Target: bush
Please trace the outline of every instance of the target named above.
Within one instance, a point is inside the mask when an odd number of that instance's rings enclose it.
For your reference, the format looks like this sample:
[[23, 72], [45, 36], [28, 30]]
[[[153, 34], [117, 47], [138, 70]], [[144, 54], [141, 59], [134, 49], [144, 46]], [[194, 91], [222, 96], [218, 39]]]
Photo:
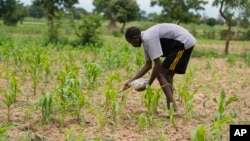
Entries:
[[247, 30], [247, 31], [243, 33], [242, 40], [250, 40], [250, 30]]
[[117, 29], [113, 30], [112, 31], [112, 35], [115, 37], [121, 37], [122, 35], [121, 31]]
[[216, 20], [215, 18], [208, 18], [206, 22], [207, 25], [211, 26], [215, 26], [217, 21]]
[[99, 28], [101, 27], [101, 23], [102, 19], [100, 15], [90, 14], [92, 15], [87, 15], [83, 17], [81, 22], [80, 25], [76, 25], [75, 28], [75, 32], [78, 38], [76, 42], [73, 44], [78, 45], [82, 45], [97, 44], [101, 44], [101, 43], [100, 39], [98, 35], [100, 34]]
[[[228, 30], [226, 29], [222, 30], [220, 32], [220, 40], [225, 40], [227, 35]], [[235, 32], [233, 31], [231, 31], [231, 39], [234, 34], [235, 36]]]
[[215, 31], [214, 30], [210, 31], [204, 30], [203, 33], [204, 34], [203, 37], [207, 39], [215, 39], [216, 35], [215, 37]]

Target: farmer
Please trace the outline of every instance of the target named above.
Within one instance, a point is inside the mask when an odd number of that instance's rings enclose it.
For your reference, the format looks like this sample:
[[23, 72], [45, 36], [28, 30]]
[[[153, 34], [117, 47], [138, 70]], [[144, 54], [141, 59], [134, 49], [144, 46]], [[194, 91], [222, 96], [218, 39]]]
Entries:
[[[132, 45], [137, 48], [141, 47], [141, 43], [143, 46], [145, 59], [146, 61], [145, 65], [143, 66], [133, 78], [126, 82], [122, 90], [127, 90], [130, 86], [130, 82], [141, 77], [147, 73], [152, 67], [152, 61], [154, 63], [151, 75], [149, 81], [150, 86], [156, 78], [157, 78], [166, 97], [167, 104], [168, 110], [170, 107], [170, 103], [173, 103], [174, 109], [177, 114], [178, 108], [173, 97], [173, 78], [175, 74], [185, 74], [186, 70], [193, 48], [196, 43], [196, 39], [184, 28], [178, 25], [174, 24], [166, 23], [161, 24], [157, 24], [151, 27], [144, 31], [142, 31], [136, 27], [131, 27], [127, 29], [125, 36], [126, 40]], [[163, 59], [162, 63], [160, 57], [164, 57], [164, 61]], [[142, 91], [146, 89], [143, 88], [137, 91]]]

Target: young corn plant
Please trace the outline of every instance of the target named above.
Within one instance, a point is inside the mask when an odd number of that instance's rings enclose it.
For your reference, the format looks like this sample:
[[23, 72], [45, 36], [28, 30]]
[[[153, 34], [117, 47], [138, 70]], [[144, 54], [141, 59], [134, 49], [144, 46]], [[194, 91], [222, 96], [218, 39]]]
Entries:
[[143, 131], [141, 130], [143, 129], [147, 128], [146, 129], [150, 126], [153, 121], [153, 117], [152, 116], [148, 116], [144, 114], [140, 114], [138, 118], [138, 122], [137, 127], [139, 131]]
[[112, 74], [111, 74], [107, 80], [107, 88], [104, 89], [106, 98], [106, 109], [111, 109], [112, 113], [115, 123], [115, 124], [119, 124], [119, 122], [121, 110], [123, 106], [124, 104], [125, 106], [126, 100], [126, 96], [123, 92], [122, 95], [121, 104], [118, 100], [117, 95], [118, 94], [117, 91], [114, 90], [115, 85], [114, 80], [120, 79], [120, 73], [114, 73]]
[[153, 89], [149, 86], [147, 86], [146, 91], [146, 92], [143, 99], [144, 99], [144, 103], [148, 111], [148, 113], [150, 113], [152, 115], [156, 114], [159, 101], [160, 97], [160, 94], [161, 90], [159, 89], [155, 90]]
[[195, 90], [193, 91], [195, 92], [190, 93], [186, 90], [182, 90], [182, 92], [184, 96], [185, 107], [187, 112], [188, 119], [189, 119], [193, 118], [190, 116], [192, 116], [193, 104], [193, 98], [196, 93], [197, 93], [197, 89]]
[[175, 113], [173, 103], [170, 103], [170, 109], [168, 111], [169, 118], [171, 123], [177, 132], [178, 129], [175, 121], [174, 115], [174, 111]]
[[87, 88], [89, 89], [94, 88], [92, 87], [96, 84], [97, 78], [101, 70], [100, 71], [100, 66], [96, 63], [87, 63], [84, 65], [84, 69], [83, 67], [84, 71], [86, 80]]
[[212, 68], [212, 64], [211, 61], [212, 55], [208, 55], [205, 57], [206, 61], [206, 69], [210, 69], [209, 70]]
[[1, 59], [8, 68], [10, 61], [11, 63], [11, 53], [14, 47], [15, 47], [15, 43], [14, 41], [11, 41], [7, 42], [2, 42], [2, 45], [0, 49], [1, 55], [0, 53]]
[[143, 65], [144, 64], [144, 60], [143, 53], [141, 52], [137, 52], [136, 57], [136, 65], [139, 67]]
[[7, 130], [15, 126], [15, 125], [11, 123], [7, 123], [9, 124], [6, 124], [0, 127], [0, 140], [3, 141], [7, 141], [8, 140], [8, 136], [5, 134]]
[[226, 60], [229, 65], [229, 67], [233, 67], [235, 65], [237, 58], [237, 56], [235, 55], [230, 55], [232, 54], [228, 55], [227, 54], [227, 59]]
[[82, 92], [82, 84], [80, 79], [72, 78], [71, 79], [67, 79], [66, 82], [66, 87], [67, 85], [69, 89], [68, 90], [70, 91], [68, 91], [70, 95], [69, 94], [71, 101], [72, 99], [72, 107], [74, 107], [75, 114], [77, 117], [78, 121], [80, 121], [81, 115], [81, 111], [85, 103], [85, 97], [83, 93]]
[[222, 119], [224, 116], [225, 118], [225, 113], [226, 107], [227, 109], [229, 105], [234, 102], [239, 101], [239, 99], [236, 95], [232, 96], [227, 99], [226, 98], [226, 94], [224, 88], [221, 92], [219, 101], [215, 98], [213, 98], [213, 100], [217, 105], [218, 107], [217, 112], [215, 116], [215, 121]]
[[225, 125], [226, 125], [234, 120], [235, 117], [227, 116], [225, 112], [226, 112], [225, 110], [227, 109], [230, 104], [234, 102], [239, 100], [237, 96], [232, 96], [227, 99], [226, 98], [226, 94], [224, 90], [224, 88], [221, 92], [219, 102], [215, 97], [213, 100], [217, 105], [218, 106], [213, 125], [211, 131], [210, 131], [212, 135], [212, 140], [223, 140], [223, 135], [224, 133], [222, 132], [224, 128], [222, 127]]
[[205, 125], [201, 124], [203, 125], [200, 125], [195, 129], [191, 132], [191, 141], [206, 141], [206, 138]]
[[67, 101], [68, 101], [67, 94], [68, 96], [68, 88], [60, 88], [56, 89], [60, 92], [58, 92], [59, 94], [59, 96], [55, 98], [55, 102], [56, 102], [59, 108], [60, 114], [60, 127], [62, 128], [64, 125], [65, 118], [67, 117], [67, 111], [69, 104]]
[[91, 102], [88, 106], [89, 111], [94, 115], [95, 115], [95, 118], [96, 116], [99, 124], [99, 127], [101, 131], [101, 134], [103, 134], [103, 130], [105, 126], [107, 123], [107, 119], [106, 112], [103, 112], [99, 106], [97, 105], [96, 104], [96, 103]]
[[211, 135], [211, 139], [209, 140], [216, 141], [221, 141], [223, 140], [223, 136], [225, 133], [223, 132], [227, 132], [227, 130], [225, 131], [226, 128], [224, 127], [226, 126], [233, 121], [233, 118], [231, 117], [226, 116], [224, 117], [223, 117], [219, 119], [214, 121], [212, 125], [212, 127], [210, 131]]
[[43, 123], [46, 123], [44, 124], [48, 123], [49, 120], [52, 112], [53, 97], [51, 93], [48, 92], [44, 93], [46, 92], [42, 92], [42, 96], [39, 103], [41, 107], [42, 111], [41, 109], [42, 115]]
[[114, 119], [114, 123], [115, 125], [119, 124], [120, 118], [121, 107], [119, 102], [117, 101], [113, 101], [112, 104], [112, 114]]
[[48, 56], [47, 56], [43, 59], [44, 61], [43, 65], [44, 67], [45, 75], [44, 80], [43, 80], [46, 85], [50, 80], [51, 78], [51, 76], [53, 73], [52, 69], [51, 68], [52, 63], [51, 58], [50, 60]]
[[109, 70], [118, 68], [122, 66], [123, 65], [122, 58], [121, 59], [122, 55], [116, 51], [112, 50], [114, 49], [110, 47], [108, 49], [104, 51], [104, 58], [103, 63], [105, 67], [105, 68]]
[[43, 62], [45, 55], [45, 54], [44, 50], [36, 48], [36, 51], [35, 49], [31, 50], [30, 55], [26, 58], [27, 64], [28, 62], [29, 66], [27, 66], [26, 70], [30, 75], [32, 82], [33, 94], [36, 95], [37, 91], [37, 86], [41, 79], [42, 79], [42, 74], [41, 76], [43, 69]]
[[20, 90], [17, 85], [17, 81], [15, 76], [14, 74], [10, 74], [10, 76], [8, 82], [8, 89], [6, 90], [1, 88], [0, 91], [4, 96], [5, 99], [3, 100], [5, 104], [7, 107], [7, 118], [9, 122], [10, 120], [10, 118], [11, 106], [14, 102], [17, 96], [17, 95], [20, 91]]
[[183, 98], [185, 98], [184, 92], [187, 91], [188, 87], [190, 84], [192, 80], [195, 73], [195, 69], [192, 69], [188, 71], [185, 75], [185, 80], [183, 86], [183, 87], [178, 90], [178, 101], [179, 99], [182, 103], [183, 102]]
[[115, 91], [115, 90], [111, 88], [107, 88], [107, 89], [103, 91], [105, 91], [106, 99], [106, 110], [107, 110], [111, 109], [112, 115], [113, 119], [114, 117], [115, 124], [118, 124], [119, 122], [120, 114], [122, 107], [122, 106], [119, 102], [117, 98], [117, 91]]
[[25, 48], [23, 47], [17, 46], [19, 47], [15, 46], [14, 48], [10, 53], [10, 54], [13, 58], [14, 59], [13, 62], [14, 60], [15, 71], [20, 71], [25, 60], [24, 55], [25, 57]]
[[74, 104], [73, 98], [71, 94], [74, 92], [75, 82], [74, 82], [79, 72], [79, 68], [75, 67], [70, 67], [70, 64], [66, 63], [64, 68], [58, 72], [55, 73], [57, 77], [58, 85], [56, 89], [57, 91], [58, 97], [56, 97], [56, 103], [58, 103], [61, 117], [61, 127], [65, 126], [64, 125], [64, 119], [66, 118], [68, 110], [72, 110], [75, 109]]

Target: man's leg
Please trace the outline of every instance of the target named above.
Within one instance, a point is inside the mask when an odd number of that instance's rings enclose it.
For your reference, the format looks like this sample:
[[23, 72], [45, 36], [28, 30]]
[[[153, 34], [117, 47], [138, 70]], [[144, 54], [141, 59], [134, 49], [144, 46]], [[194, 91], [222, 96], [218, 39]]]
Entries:
[[173, 80], [175, 73], [176, 72], [167, 70], [165, 71], [164, 72], [165, 76], [169, 84], [168, 86], [169, 86], [172, 92], [172, 95], [174, 93]]
[[[166, 71], [162, 71], [157, 78], [159, 82], [166, 97], [167, 105], [168, 109], [170, 109], [170, 103], [173, 103], [174, 109], [176, 111], [178, 111], [178, 108], [173, 97], [173, 87], [172, 82], [173, 84], [173, 79], [174, 73], [172, 72]], [[164, 67], [163, 69], [165, 70]]]

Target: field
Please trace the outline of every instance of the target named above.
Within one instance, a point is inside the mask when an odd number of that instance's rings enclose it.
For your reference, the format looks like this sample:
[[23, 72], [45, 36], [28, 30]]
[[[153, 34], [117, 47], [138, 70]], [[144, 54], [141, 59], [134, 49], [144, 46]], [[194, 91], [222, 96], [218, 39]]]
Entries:
[[[121, 92], [120, 91], [126, 81], [133, 76], [144, 63], [143, 50], [131, 47], [122, 37], [115, 37], [110, 34], [105, 34], [101, 37], [104, 41], [103, 46], [99, 47], [90, 46], [78, 48], [74, 48], [68, 45], [43, 45], [41, 41], [46, 30], [45, 24], [34, 22], [14, 28], [0, 25], [2, 30], [0, 40], [0, 140], [19, 141], [35, 140], [64, 141], [80, 140], [89, 141], [186, 141], [190, 140], [197, 141], [225, 141], [229, 140], [229, 124], [250, 124], [250, 54], [249, 41], [231, 41], [229, 55], [224, 56], [224, 41], [216, 40], [208, 40], [199, 38], [185, 75], [176, 75], [174, 81], [174, 96], [183, 114], [182, 116], [172, 116], [172, 110], [167, 111], [165, 98], [157, 81], [144, 92], [138, 92], [132, 89]], [[69, 29], [68, 34], [72, 34]]]

